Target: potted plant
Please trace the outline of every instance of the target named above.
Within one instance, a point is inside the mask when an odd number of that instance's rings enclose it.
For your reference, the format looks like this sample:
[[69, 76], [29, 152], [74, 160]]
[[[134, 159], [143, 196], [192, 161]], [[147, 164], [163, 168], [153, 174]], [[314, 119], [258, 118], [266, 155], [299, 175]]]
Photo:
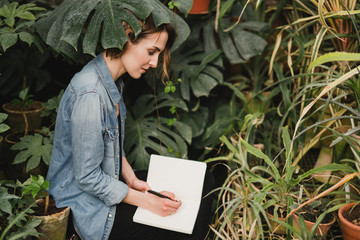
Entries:
[[33, 3], [29, 3], [19, 4], [16, 0], [10, 3], [6, 0], [0, 3], [0, 63], [0, 78], [1, 86], [0, 95], [7, 96], [14, 95], [14, 92], [19, 92], [19, 98], [3, 105], [3, 108], [9, 115], [8, 121], [12, 128], [12, 132], [22, 132], [40, 127], [41, 123], [34, 121], [32, 116], [37, 115], [38, 117], [42, 108], [42, 104], [32, 100], [28, 88], [31, 87], [34, 91], [38, 91], [42, 89], [50, 79], [50, 74], [46, 71], [42, 70], [41, 66], [45, 63], [49, 53], [43, 50], [43, 44], [34, 32], [33, 26], [37, 18], [36, 12], [46, 10]]
[[[1, 228], [0, 240], [7, 239], [17, 239], [22, 238], [24, 239], [28, 236], [32, 236], [39, 237], [39, 233], [35, 228], [41, 223], [41, 219], [33, 218], [29, 216], [34, 213], [32, 208], [36, 206], [36, 198], [43, 197], [47, 188], [49, 183], [44, 181], [44, 177], [40, 176], [38, 177], [32, 177], [33, 179], [28, 179], [24, 184], [19, 181], [5, 180], [0, 181], [0, 230]], [[32, 185], [28, 187], [31, 180]]]
[[[329, 200], [325, 198], [321, 198], [318, 200], [316, 200], [306, 205], [297, 211], [293, 216], [293, 221], [295, 229], [301, 232], [302, 227], [306, 226], [307, 232], [307, 236], [310, 237], [313, 235], [320, 235], [325, 239], [328, 232], [336, 219], [334, 214], [328, 212], [328, 210], [331, 206]], [[319, 193], [315, 190], [314, 194], [316, 195]], [[322, 188], [317, 188], [320, 189]]]
[[338, 216], [340, 220], [341, 232], [342, 230], [343, 238], [345, 240], [354, 240], [359, 239], [360, 227], [360, 207], [359, 202], [352, 202], [354, 203], [349, 203], [344, 205], [340, 208], [338, 212]]
[[[45, 180], [43, 176], [39, 175], [38, 177], [30, 176], [23, 184], [19, 181], [6, 180], [0, 181], [0, 230], [0, 240], [9, 239], [24, 239], [30, 236], [33, 236], [42, 239], [65, 239], [67, 224], [70, 208], [68, 207], [64, 209], [57, 209], [52, 202], [47, 191], [49, 187], [49, 182]], [[40, 199], [44, 199], [47, 204], [45, 208], [41, 208]], [[48, 228], [49, 222], [52, 228], [49, 232], [43, 230]]]
[[30, 88], [25, 88], [19, 92], [18, 98], [13, 98], [12, 102], [3, 104], [3, 109], [9, 114], [8, 120], [13, 132], [22, 133], [26, 136], [28, 132], [41, 127], [42, 122], [41, 113], [44, 108], [42, 102], [38, 101], [34, 101], [32, 97], [34, 96], [29, 93]]
[[56, 208], [55, 204], [47, 191], [49, 187], [49, 182], [44, 180], [44, 177], [40, 175], [37, 177], [31, 175], [29, 179], [23, 183], [24, 189], [24, 193], [30, 192], [34, 198], [37, 196], [46, 196], [44, 197], [36, 199], [36, 207], [31, 208], [34, 210], [30, 217], [37, 220], [41, 222], [36, 228], [40, 234], [39, 239], [44, 240], [48, 239], [55, 240], [65, 240], [68, 222], [68, 218], [70, 213], [70, 207], [62, 208]]
[[[267, 155], [242, 140], [242, 142], [246, 150], [251, 154], [264, 160], [269, 167], [255, 166], [249, 171], [245, 170], [249, 178], [249, 182], [259, 183], [263, 186], [261, 191], [267, 192], [264, 199], [264, 209], [273, 209], [272, 212], [273, 217], [269, 217], [277, 223], [273, 228], [275, 232], [280, 228], [279, 234], [285, 234], [285, 230], [291, 228], [289, 217], [294, 212], [290, 208], [294, 201], [294, 197], [299, 190], [299, 183], [313, 174], [319, 172], [326, 170], [329, 171], [337, 171], [354, 172], [354, 169], [345, 165], [339, 164], [331, 164], [313, 169], [300, 174], [295, 174], [295, 168], [292, 164], [293, 158], [292, 153], [290, 150], [290, 144], [291, 142], [287, 127], [283, 127], [283, 135], [282, 135], [285, 151], [286, 158], [283, 169], [279, 169]], [[335, 185], [333, 187], [339, 187], [339, 185]], [[304, 205], [300, 204], [301, 208]], [[343, 184], [343, 182], [339, 182], [339, 183]], [[269, 178], [265, 176], [270, 176]]]
[[[59, 104], [63, 93], [62, 89], [57, 96], [51, 98], [43, 104], [44, 109], [41, 116], [46, 117], [50, 124], [48, 127], [44, 127], [35, 130], [25, 136], [19, 135], [18, 136], [13, 134], [6, 136], [8, 147], [7, 155], [9, 160], [13, 165], [8, 164], [6, 174], [11, 179], [19, 179], [23, 181], [28, 178], [30, 174], [35, 175], [46, 175], [51, 156], [53, 140], [53, 132], [52, 128], [55, 123], [57, 110]], [[11, 140], [10, 136], [18, 137]]]
[[[243, 145], [241, 139], [248, 141], [252, 135], [251, 133], [254, 128], [253, 122], [259, 121], [258, 116], [252, 114], [248, 114], [241, 129], [239, 134], [233, 136], [228, 139], [223, 135], [220, 139], [226, 148], [227, 155], [211, 158], [205, 161], [208, 163], [223, 163], [228, 170], [228, 175], [221, 187], [214, 190], [214, 192], [219, 192], [217, 204], [217, 209], [215, 223], [211, 228], [218, 238], [224, 239], [226, 238], [235, 239], [240, 235], [245, 239], [253, 239], [261, 236], [263, 239], [265, 236], [264, 226], [270, 226], [270, 222], [262, 205], [262, 201], [267, 192], [263, 191], [259, 191], [259, 184], [257, 187], [254, 183], [248, 182], [248, 176], [244, 170], [246, 169], [250, 171], [252, 163], [251, 159]], [[254, 146], [261, 147], [259, 144]]]

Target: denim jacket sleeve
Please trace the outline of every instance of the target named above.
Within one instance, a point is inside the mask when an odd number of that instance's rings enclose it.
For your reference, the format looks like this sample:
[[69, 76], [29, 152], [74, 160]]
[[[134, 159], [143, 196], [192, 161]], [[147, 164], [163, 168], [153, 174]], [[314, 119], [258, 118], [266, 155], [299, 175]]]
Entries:
[[75, 179], [78, 186], [84, 191], [103, 200], [106, 205], [110, 206], [119, 203], [127, 195], [128, 189], [127, 185], [102, 170], [101, 165], [104, 160], [104, 150], [103, 127], [103, 108], [100, 96], [94, 92], [89, 92], [78, 96], [74, 103], [71, 118], [71, 135], [73, 158]]

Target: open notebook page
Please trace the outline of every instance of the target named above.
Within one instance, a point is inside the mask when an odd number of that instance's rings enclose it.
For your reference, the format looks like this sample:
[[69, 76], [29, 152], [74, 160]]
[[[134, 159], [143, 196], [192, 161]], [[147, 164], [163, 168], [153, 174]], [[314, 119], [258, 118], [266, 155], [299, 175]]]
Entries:
[[191, 234], [194, 226], [200, 205], [203, 186], [206, 168], [206, 163], [201, 162], [176, 158], [166, 157], [158, 155], [151, 155], [149, 168], [147, 182], [153, 190], [160, 192], [165, 190], [174, 193], [178, 199], [182, 201], [182, 205], [174, 215], [163, 217], [154, 214], [147, 210], [140, 208], [137, 209], [133, 217], [133, 221], [144, 224], [170, 230]]

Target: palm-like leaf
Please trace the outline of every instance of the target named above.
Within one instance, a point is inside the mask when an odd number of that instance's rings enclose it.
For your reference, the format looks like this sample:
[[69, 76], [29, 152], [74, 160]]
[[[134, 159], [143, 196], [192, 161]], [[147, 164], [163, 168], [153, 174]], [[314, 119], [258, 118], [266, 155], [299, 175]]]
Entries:
[[175, 54], [176, 58], [176, 63], [172, 67], [172, 71], [176, 74], [175, 79], [179, 78], [183, 79], [180, 87], [181, 94], [184, 99], [189, 101], [191, 97], [190, 94], [190, 90], [196, 98], [203, 96], [209, 96], [211, 90], [223, 81], [223, 75], [221, 71], [223, 67], [221, 56], [222, 50], [214, 50], [207, 52], [199, 41], [187, 41], [187, 44], [182, 47], [179, 55]]
[[126, 121], [126, 135], [124, 148], [128, 159], [134, 166], [137, 169], [147, 169], [151, 152], [170, 156], [179, 156], [185, 158], [187, 155], [187, 147], [186, 142], [190, 143], [192, 138], [191, 129], [187, 124], [178, 121], [171, 127], [167, 125], [167, 118], [163, 117], [160, 118], [156, 117], [156, 111], [165, 108], [169, 108], [174, 105], [179, 109], [186, 111], [188, 111], [185, 103], [179, 99], [175, 100], [168, 94], [160, 94], [157, 98], [157, 105], [153, 95], [147, 94], [138, 98], [133, 107], [132, 114], [128, 114]]
[[[177, 46], [187, 38], [190, 32], [189, 28], [185, 21], [157, 0], [82, 0], [78, 1], [66, 0], [46, 17], [37, 22], [36, 28], [41, 37], [45, 40], [47, 44], [56, 50], [69, 56], [75, 59], [79, 52], [86, 53], [95, 56], [99, 46], [104, 49], [109, 48], [122, 48], [128, 39], [122, 26], [122, 21], [127, 22], [133, 29], [136, 36], [141, 32], [141, 27], [135, 16], [144, 21], [151, 13], [156, 26], [166, 23], [172, 23], [176, 28], [179, 36], [176, 44]], [[132, 14], [126, 10], [131, 10]]]

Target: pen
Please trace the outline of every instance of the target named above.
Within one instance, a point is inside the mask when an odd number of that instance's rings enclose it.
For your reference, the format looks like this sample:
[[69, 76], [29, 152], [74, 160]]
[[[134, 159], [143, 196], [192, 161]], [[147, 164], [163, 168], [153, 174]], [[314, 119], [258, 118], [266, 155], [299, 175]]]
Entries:
[[162, 198], [166, 198], [172, 200], [173, 201], [177, 201], [172, 199], [171, 198], [160, 193], [153, 190], [147, 190], [147, 192]]

